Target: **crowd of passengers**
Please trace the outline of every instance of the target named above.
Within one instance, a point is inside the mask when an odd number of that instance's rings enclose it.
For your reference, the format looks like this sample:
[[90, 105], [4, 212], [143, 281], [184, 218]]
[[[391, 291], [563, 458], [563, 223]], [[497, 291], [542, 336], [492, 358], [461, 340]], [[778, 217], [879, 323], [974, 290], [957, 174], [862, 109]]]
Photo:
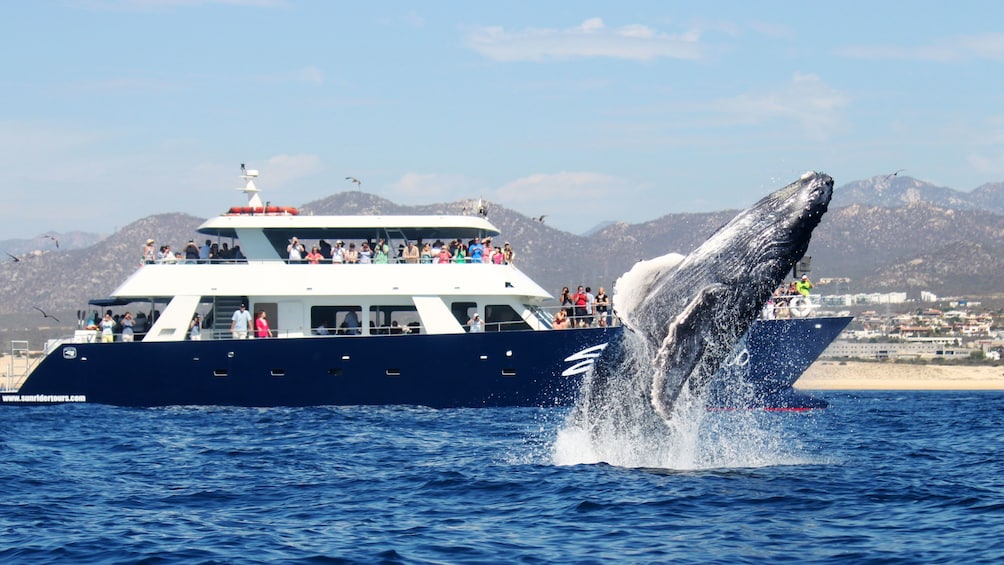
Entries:
[[[305, 244], [294, 236], [286, 247], [286, 254], [289, 262], [316, 264], [324, 263], [343, 264], [432, 263], [479, 263], [505, 265], [514, 264], [515, 253], [510, 243], [506, 241], [503, 246], [494, 246], [490, 237], [483, 240], [478, 236], [465, 243], [459, 238], [446, 243], [438, 239], [433, 243], [427, 243], [420, 240], [399, 244], [395, 251], [384, 239], [361, 241], [358, 247], [354, 241], [347, 245], [341, 240], [337, 240], [333, 245], [322, 239], [312, 245], [309, 252]], [[190, 239], [181, 251], [173, 250], [170, 245], [157, 246], [153, 238], [147, 240], [142, 252], [142, 263], [184, 263], [247, 262], [238, 244], [231, 248], [227, 243], [217, 244], [208, 239], [200, 246]]]
[[552, 329], [565, 329], [577, 327], [608, 327], [612, 322], [611, 300], [604, 288], [600, 286], [597, 294], [592, 294], [591, 287], [579, 285], [574, 294], [570, 292], [569, 287], [563, 287], [559, 297], [560, 307], [552, 319]]
[[217, 244], [208, 239], [200, 246], [191, 238], [181, 251], [172, 250], [171, 245], [161, 245], [157, 248], [155, 240], [151, 238], [146, 241], [142, 253], [142, 262], [147, 264], [154, 263], [197, 263], [220, 262], [246, 262], [246, 258], [242, 252], [239, 245], [234, 245], [232, 249], [227, 243]]
[[431, 243], [420, 240], [403, 242], [394, 249], [382, 238], [375, 242], [369, 240], [361, 242], [357, 249], [356, 242], [351, 242], [347, 245], [341, 240], [337, 240], [333, 245], [322, 239], [308, 251], [304, 243], [293, 237], [287, 247], [287, 257], [290, 262], [348, 264], [428, 263], [483, 263], [505, 265], [514, 264], [515, 253], [510, 243], [506, 241], [503, 246], [494, 246], [490, 237], [483, 240], [478, 236], [465, 243], [459, 237], [445, 244], [441, 239]]

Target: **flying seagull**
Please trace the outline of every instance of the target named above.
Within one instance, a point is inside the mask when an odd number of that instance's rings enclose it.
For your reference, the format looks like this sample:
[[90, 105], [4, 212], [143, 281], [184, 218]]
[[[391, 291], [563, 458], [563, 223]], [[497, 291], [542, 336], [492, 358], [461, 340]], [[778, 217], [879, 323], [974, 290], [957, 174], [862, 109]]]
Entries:
[[360, 180], [356, 178], [351, 176], [348, 176], [344, 179], [348, 180], [357, 185], [357, 188], [361, 188], [361, 182]]
[[15, 262], [20, 262], [21, 259], [18, 257], [5, 251], [6, 254]]
[[547, 214], [546, 214], [539, 216], [532, 219], [538, 222], [543, 223], [545, 218], [546, 218]]
[[40, 237], [50, 239], [54, 242], [57, 249], [59, 248], [59, 240], [54, 236], [49, 234], [47, 234]]
[[883, 180], [887, 180], [891, 178], [892, 177], [896, 176], [901, 172], [905, 171], [905, 169], [900, 169], [895, 172], [886, 176]]
[[40, 308], [36, 306], [32, 307], [40, 312], [41, 312], [44, 318], [52, 318], [55, 322], [60, 323], [59, 319], [52, 315], [47, 314], [45, 311]]

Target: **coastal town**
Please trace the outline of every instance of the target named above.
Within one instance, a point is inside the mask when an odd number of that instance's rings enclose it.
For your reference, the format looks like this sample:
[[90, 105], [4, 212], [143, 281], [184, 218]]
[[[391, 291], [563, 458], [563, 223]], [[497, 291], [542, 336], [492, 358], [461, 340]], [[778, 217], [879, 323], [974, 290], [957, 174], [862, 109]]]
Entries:
[[[827, 294], [813, 297], [818, 310], [814, 315], [853, 315], [854, 319], [844, 332], [821, 354], [824, 359], [846, 359], [933, 362], [963, 361], [976, 363], [1000, 361], [1004, 350], [1004, 310], [998, 300], [978, 300], [956, 297], [941, 298], [929, 292], [921, 292], [918, 299], [909, 299], [906, 292]], [[825, 288], [834, 283], [822, 278], [819, 285]]]

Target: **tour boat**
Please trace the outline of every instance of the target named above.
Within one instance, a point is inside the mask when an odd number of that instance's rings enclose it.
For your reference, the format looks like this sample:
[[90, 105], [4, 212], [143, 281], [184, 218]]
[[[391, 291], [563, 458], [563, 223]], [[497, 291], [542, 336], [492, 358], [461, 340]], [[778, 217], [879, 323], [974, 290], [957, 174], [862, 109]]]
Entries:
[[[417, 405], [435, 407], [558, 406], [571, 404], [590, 365], [624, 329], [616, 323], [552, 330], [552, 296], [514, 264], [403, 261], [396, 251], [407, 242], [444, 243], [498, 237], [501, 232], [482, 215], [420, 215], [328, 216], [299, 214], [295, 208], [263, 205], [254, 182], [258, 172], [241, 168], [249, 203], [206, 221], [197, 230], [208, 239], [240, 249], [240, 254], [196, 261], [146, 262], [106, 298], [92, 300], [74, 335], [48, 342], [41, 354], [0, 397], [2, 404], [97, 403], [126, 406], [205, 405], [258, 406], [359, 405]], [[848, 323], [850, 318], [812, 317], [757, 321], [715, 377], [710, 407], [788, 409], [823, 407], [826, 402], [794, 392], [791, 385]], [[332, 246], [384, 241], [391, 251], [387, 263], [356, 264], [290, 259], [289, 248], [294, 238], [309, 245], [323, 241]], [[139, 313], [131, 343], [114, 334], [111, 343], [103, 342], [98, 324], [106, 310], [120, 316], [127, 310]], [[245, 338], [242, 321], [232, 332], [232, 320], [241, 307], [255, 317], [264, 312], [270, 329], [259, 338], [254, 327]]]

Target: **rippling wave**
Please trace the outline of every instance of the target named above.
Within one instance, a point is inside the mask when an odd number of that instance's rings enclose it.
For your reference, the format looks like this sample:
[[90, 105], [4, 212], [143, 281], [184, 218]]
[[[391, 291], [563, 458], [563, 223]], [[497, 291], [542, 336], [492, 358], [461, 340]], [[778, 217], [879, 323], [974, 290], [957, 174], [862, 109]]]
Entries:
[[0, 558], [6, 562], [401, 562], [724, 562], [999, 561], [1004, 555], [999, 518], [1004, 510], [1004, 393], [887, 393], [825, 394], [831, 409], [803, 414], [752, 412], [710, 414], [701, 422], [692, 466], [617, 467], [605, 464], [561, 464], [559, 432], [567, 412], [559, 409], [479, 409], [439, 410], [399, 407], [130, 409], [89, 405], [5, 407], [0, 412]]

